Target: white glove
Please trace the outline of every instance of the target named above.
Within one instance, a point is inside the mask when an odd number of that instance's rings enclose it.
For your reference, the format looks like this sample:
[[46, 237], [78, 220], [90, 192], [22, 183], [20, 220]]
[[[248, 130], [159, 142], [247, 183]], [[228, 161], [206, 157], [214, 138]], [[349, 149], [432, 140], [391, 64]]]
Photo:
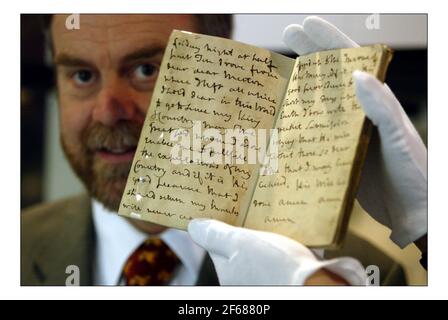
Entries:
[[[423, 236], [427, 233], [427, 150], [418, 134], [405, 113], [402, 107], [389, 88], [370, 75], [357, 70], [353, 75], [355, 83], [357, 97], [367, 116], [378, 128], [380, 139], [379, 145], [370, 144], [358, 194], [358, 199], [362, 207], [375, 219], [392, 230], [391, 239], [402, 248]], [[335, 27], [323, 19], [316, 17], [309, 17], [304, 20], [303, 26], [297, 25], [291, 25], [285, 28], [283, 38], [286, 45], [300, 55], [325, 50], [359, 46]]]
[[289, 238], [273, 233], [257, 231], [231, 226], [219, 221], [206, 219], [195, 219], [188, 225], [188, 231], [195, 242], [209, 252], [214, 264], [221, 285], [303, 285], [308, 278], [322, 267], [344, 279], [351, 285], [366, 285], [366, 280], [365, 270], [359, 262], [352, 258], [339, 258], [325, 261], [321, 261], [314, 253], [299, 243]]

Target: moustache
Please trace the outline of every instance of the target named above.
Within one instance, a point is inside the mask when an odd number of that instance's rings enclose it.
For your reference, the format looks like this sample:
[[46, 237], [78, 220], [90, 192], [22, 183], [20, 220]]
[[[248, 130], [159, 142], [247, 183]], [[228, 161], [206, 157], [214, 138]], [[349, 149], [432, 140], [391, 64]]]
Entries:
[[113, 126], [109, 126], [99, 123], [94, 124], [85, 131], [85, 145], [89, 151], [93, 152], [98, 151], [106, 151], [116, 153], [121, 153], [136, 149], [142, 128], [142, 124], [126, 121], [121, 121]]

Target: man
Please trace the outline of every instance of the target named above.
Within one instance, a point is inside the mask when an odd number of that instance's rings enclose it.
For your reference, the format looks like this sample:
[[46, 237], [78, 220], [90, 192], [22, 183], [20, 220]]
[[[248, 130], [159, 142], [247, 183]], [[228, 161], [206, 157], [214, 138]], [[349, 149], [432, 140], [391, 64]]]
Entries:
[[[58, 97], [60, 105], [61, 140], [64, 151], [74, 170], [83, 182], [93, 200], [83, 197], [48, 205], [23, 213], [22, 228], [22, 284], [46, 284], [65, 285], [66, 267], [72, 265], [79, 267], [81, 284], [115, 285], [123, 282], [122, 271], [127, 258], [150, 234], [159, 234], [164, 228], [151, 224], [126, 221], [111, 213], [117, 211], [141, 128], [143, 123], [168, 37], [173, 29], [210, 33], [227, 38], [232, 30], [229, 16], [153, 15], [81, 15], [79, 31], [66, 29], [66, 15], [53, 15], [49, 24], [49, 33], [57, 81]], [[181, 266], [171, 283], [192, 285], [197, 282], [205, 251], [192, 242], [186, 233], [170, 230], [161, 237], [179, 255]]]
[[[204, 250], [193, 242], [188, 233], [136, 220], [126, 220], [116, 214], [155, 82], [165, 46], [172, 30], [177, 29], [228, 37], [231, 29], [230, 17], [221, 16], [165, 15], [81, 15], [80, 30], [68, 30], [65, 26], [67, 15], [54, 15], [51, 20], [50, 29], [53, 58], [56, 69], [58, 94], [61, 118], [61, 142], [66, 155], [74, 170], [84, 183], [90, 197], [79, 197], [30, 209], [22, 215], [22, 285], [65, 285], [69, 266], [78, 267], [81, 285], [152, 284], [192, 285], [218, 284], [217, 277], [210, 259]], [[316, 266], [304, 273], [300, 284], [340, 284], [353, 283], [346, 277], [342, 277], [337, 268], [354, 266], [359, 269], [360, 263], [347, 260], [336, 260], [334, 265], [312, 264]], [[353, 257], [363, 260], [359, 253], [350, 249], [351, 244], [357, 245], [370, 257], [378, 257], [382, 274], [389, 274], [390, 270], [400, 270], [395, 263], [361, 240], [350, 235], [344, 252]], [[153, 261], [155, 247], [163, 247], [163, 256], [167, 259], [157, 272], [146, 269]], [[388, 279], [402, 279], [402, 273], [398, 272], [389, 275]], [[311, 256], [306, 248], [304, 255]]]

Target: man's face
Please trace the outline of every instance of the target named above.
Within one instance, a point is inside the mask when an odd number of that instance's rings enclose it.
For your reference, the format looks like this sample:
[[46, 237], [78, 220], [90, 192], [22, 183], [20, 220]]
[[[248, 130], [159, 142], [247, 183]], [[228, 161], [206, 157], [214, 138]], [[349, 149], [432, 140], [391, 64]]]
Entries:
[[152, 94], [164, 50], [170, 34], [173, 29], [197, 31], [195, 16], [181, 15], [80, 15], [80, 30], [69, 30], [65, 28], [66, 15], [55, 15], [51, 27], [61, 118], [61, 137], [63, 148], [73, 168], [84, 183], [91, 194], [111, 210], [117, 211], [131, 165], [140, 133]]

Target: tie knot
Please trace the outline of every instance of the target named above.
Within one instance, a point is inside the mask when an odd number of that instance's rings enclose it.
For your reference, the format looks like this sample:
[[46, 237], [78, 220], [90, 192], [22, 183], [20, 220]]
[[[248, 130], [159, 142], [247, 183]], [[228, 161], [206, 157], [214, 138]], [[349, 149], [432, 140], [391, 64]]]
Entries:
[[126, 285], [167, 285], [172, 278], [175, 270], [180, 261], [172, 250], [159, 238], [149, 238], [142, 243], [131, 255], [126, 262], [123, 273]]

